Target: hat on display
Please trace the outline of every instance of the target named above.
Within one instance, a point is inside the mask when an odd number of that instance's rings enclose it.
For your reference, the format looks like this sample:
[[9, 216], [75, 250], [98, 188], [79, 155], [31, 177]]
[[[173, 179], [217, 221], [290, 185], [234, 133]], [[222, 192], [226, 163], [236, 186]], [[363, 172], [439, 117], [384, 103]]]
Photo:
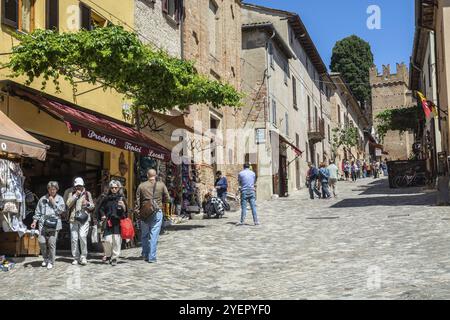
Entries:
[[84, 182], [82, 178], [76, 178], [74, 181], [74, 185], [75, 187], [78, 186], [84, 186]]

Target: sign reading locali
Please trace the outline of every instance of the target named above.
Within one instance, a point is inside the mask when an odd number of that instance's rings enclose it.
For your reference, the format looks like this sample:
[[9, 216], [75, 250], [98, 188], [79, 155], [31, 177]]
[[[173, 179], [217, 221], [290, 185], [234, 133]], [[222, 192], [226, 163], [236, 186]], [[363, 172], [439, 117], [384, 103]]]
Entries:
[[144, 146], [128, 141], [123, 140], [115, 137], [110, 136], [107, 134], [98, 132], [91, 129], [80, 127], [82, 137], [101, 142], [119, 148], [133, 152], [139, 153], [144, 156], [155, 158], [160, 160], [167, 161], [167, 155], [164, 153], [150, 147]]

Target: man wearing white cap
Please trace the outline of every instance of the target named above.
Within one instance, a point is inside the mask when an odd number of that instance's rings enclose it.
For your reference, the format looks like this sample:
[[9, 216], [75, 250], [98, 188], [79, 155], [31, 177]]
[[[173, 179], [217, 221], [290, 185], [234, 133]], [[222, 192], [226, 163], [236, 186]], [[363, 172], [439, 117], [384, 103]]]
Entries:
[[[86, 191], [84, 182], [82, 178], [76, 178], [74, 181], [74, 186], [75, 190], [68, 197], [67, 204], [70, 224], [71, 238], [71, 247], [74, 260], [72, 264], [76, 266], [79, 262], [82, 266], [87, 264], [87, 237], [89, 229], [90, 217], [90, 213], [95, 207], [91, 193]], [[80, 256], [79, 244], [80, 242], [81, 252]]]

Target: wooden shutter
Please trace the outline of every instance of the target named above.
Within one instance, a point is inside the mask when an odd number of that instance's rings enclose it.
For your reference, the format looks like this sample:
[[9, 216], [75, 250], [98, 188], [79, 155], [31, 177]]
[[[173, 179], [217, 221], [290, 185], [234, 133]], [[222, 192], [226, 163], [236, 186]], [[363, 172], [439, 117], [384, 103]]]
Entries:
[[182, 21], [183, 15], [183, 0], [175, 0], [175, 19], [178, 24]]
[[16, 29], [18, 28], [19, 12], [18, 0], [1, 0], [2, 23], [6, 25], [8, 25]]
[[57, 30], [59, 30], [59, 0], [47, 0], [46, 3], [46, 29]]
[[170, 0], [162, 0], [162, 11], [166, 14], [168, 14], [168, 1]]
[[90, 30], [91, 30], [91, 8], [81, 3], [80, 2], [80, 6], [81, 24], [80, 25], [81, 29]]

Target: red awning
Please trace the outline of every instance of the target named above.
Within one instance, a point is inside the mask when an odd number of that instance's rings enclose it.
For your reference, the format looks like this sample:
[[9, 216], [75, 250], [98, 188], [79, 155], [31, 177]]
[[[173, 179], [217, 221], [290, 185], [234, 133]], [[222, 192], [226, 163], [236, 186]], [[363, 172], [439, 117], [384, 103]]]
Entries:
[[71, 132], [81, 132], [82, 137], [101, 142], [119, 148], [134, 152], [140, 153], [141, 155], [156, 158], [165, 161], [169, 161], [172, 153], [167, 149], [161, 146], [147, 136], [126, 124], [111, 120], [106, 117], [82, 110], [32, 92], [18, 88], [14, 86], [11, 89], [11, 94], [16, 95], [32, 103], [41, 109], [65, 123]]

